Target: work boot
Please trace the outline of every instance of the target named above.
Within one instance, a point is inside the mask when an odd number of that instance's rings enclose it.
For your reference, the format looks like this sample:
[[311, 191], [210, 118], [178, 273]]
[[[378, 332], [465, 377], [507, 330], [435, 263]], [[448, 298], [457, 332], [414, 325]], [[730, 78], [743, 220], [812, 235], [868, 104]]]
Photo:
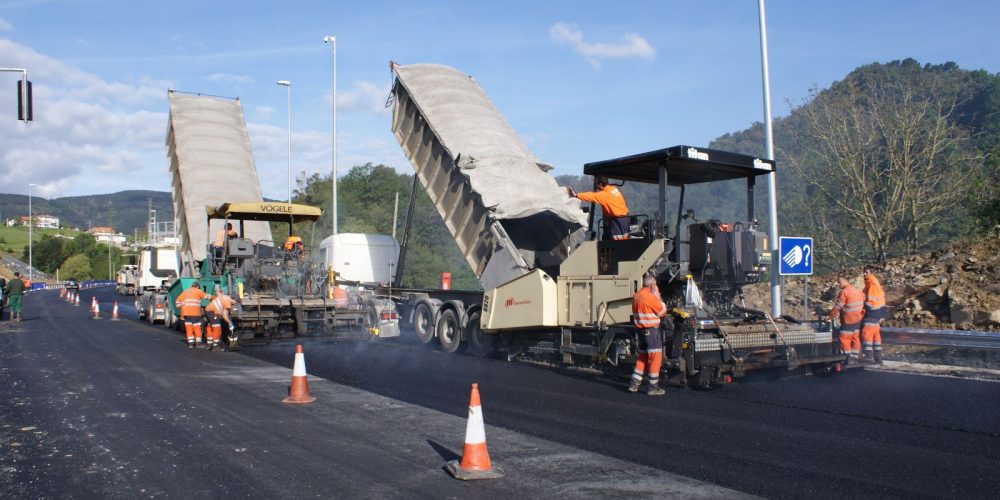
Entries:
[[187, 345], [188, 349], [192, 349], [194, 348], [194, 344], [192, 343], [188, 343]]
[[661, 388], [657, 385], [651, 385], [647, 390], [647, 394], [651, 396], [657, 396], [664, 395], [665, 393], [664, 389]]
[[874, 362], [880, 365], [884, 364], [883, 363], [880, 351], [876, 351], [874, 355]]
[[634, 381], [632, 381], [628, 387], [627, 390], [631, 393], [637, 393], [639, 389], [640, 385], [641, 384]]

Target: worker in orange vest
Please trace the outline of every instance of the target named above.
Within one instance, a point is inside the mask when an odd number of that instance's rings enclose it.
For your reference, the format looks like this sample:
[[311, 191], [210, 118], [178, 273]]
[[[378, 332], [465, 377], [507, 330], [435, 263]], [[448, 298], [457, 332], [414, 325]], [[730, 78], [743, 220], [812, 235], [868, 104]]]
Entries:
[[884, 318], [886, 310], [886, 300], [884, 291], [875, 274], [874, 266], [865, 266], [864, 271], [865, 284], [864, 289], [865, 300], [861, 334], [864, 357], [882, 365], [882, 350], [880, 330], [880, 322]]
[[180, 309], [180, 313], [185, 324], [185, 331], [187, 344], [189, 349], [193, 349], [197, 343], [200, 348], [202, 344], [202, 308], [201, 303], [207, 296], [200, 288], [199, 281], [193, 281], [188, 289], [179, 294], [176, 300], [175, 305]]
[[864, 294], [851, 284], [846, 275], [842, 274], [836, 279], [841, 289], [834, 307], [831, 311], [829, 318], [832, 320], [840, 316], [839, 342], [842, 351], [855, 359], [860, 353], [860, 325], [864, 315], [864, 306], [865, 298]]
[[633, 393], [638, 392], [642, 382], [644, 372], [648, 368], [648, 388], [647, 393], [654, 396], [666, 393], [659, 385], [659, 378], [662, 361], [663, 347], [659, 328], [661, 320], [667, 313], [666, 305], [661, 300], [655, 277], [646, 275], [643, 279], [643, 286], [633, 297], [632, 311], [633, 322], [638, 331], [638, 357], [633, 372], [628, 390]]
[[629, 240], [629, 210], [625, 199], [618, 187], [611, 185], [606, 177], [601, 176], [596, 179], [599, 191], [577, 193], [572, 188], [566, 187], [570, 196], [584, 201], [596, 203], [601, 206], [605, 227], [605, 239], [620, 240]]
[[235, 303], [234, 299], [223, 293], [220, 286], [216, 284], [214, 293], [205, 309], [205, 313], [208, 320], [207, 344], [210, 351], [219, 348], [222, 331], [221, 321], [224, 319], [232, 333], [234, 331], [233, 324], [230, 313]]

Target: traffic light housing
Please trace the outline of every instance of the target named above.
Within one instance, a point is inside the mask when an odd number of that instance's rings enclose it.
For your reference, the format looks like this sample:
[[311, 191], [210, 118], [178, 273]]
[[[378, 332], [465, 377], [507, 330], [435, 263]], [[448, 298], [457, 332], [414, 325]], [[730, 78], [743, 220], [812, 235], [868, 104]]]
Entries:
[[25, 121], [33, 121], [32, 89], [32, 85], [31, 81], [17, 80], [18, 104], [18, 120]]

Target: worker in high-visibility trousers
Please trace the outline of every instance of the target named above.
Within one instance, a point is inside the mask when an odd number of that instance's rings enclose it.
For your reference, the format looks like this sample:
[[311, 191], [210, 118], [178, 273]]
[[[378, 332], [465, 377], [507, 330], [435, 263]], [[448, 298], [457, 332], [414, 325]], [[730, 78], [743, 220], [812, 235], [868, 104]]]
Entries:
[[185, 325], [185, 331], [187, 344], [189, 349], [193, 349], [197, 343], [200, 348], [202, 345], [202, 312], [201, 301], [208, 296], [200, 289], [200, 285], [198, 281], [193, 281], [188, 289], [179, 294], [176, 300], [176, 306], [180, 309], [180, 313]]
[[661, 320], [667, 313], [667, 308], [661, 299], [656, 280], [654, 276], [645, 276], [643, 280], [643, 287], [634, 295], [632, 307], [633, 321], [638, 331], [638, 357], [633, 372], [628, 390], [633, 393], [638, 392], [642, 382], [644, 372], [648, 373], [648, 386], [647, 394], [655, 396], [665, 394], [664, 390], [659, 387], [659, 377], [662, 363], [663, 347], [659, 328]]
[[596, 203], [601, 207], [605, 230], [604, 239], [617, 240], [624, 240], [629, 239], [629, 210], [625, 199], [618, 187], [611, 185], [606, 177], [600, 175], [596, 182], [599, 191], [577, 193], [571, 187], [566, 188], [569, 196], [588, 202]]
[[229, 327], [231, 332], [233, 331], [233, 324], [231, 318], [231, 311], [235, 302], [231, 297], [223, 293], [220, 286], [216, 284], [214, 293], [205, 309], [205, 313], [208, 320], [208, 329], [207, 338], [208, 350], [213, 350], [219, 347], [222, 333], [222, 321], [224, 320]]
[[833, 321], [839, 314], [841, 324], [839, 334], [839, 342], [841, 350], [852, 358], [857, 358], [860, 353], [860, 327], [864, 314], [864, 304], [865, 298], [863, 293], [851, 284], [846, 275], [841, 274], [837, 277], [837, 282], [841, 289], [834, 307], [831, 311], [829, 318]]
[[864, 269], [864, 277], [865, 283], [864, 290], [865, 300], [861, 334], [864, 358], [882, 365], [882, 347], [880, 331], [880, 322], [884, 318], [886, 310], [886, 301], [884, 291], [876, 276], [874, 267], [867, 265]]

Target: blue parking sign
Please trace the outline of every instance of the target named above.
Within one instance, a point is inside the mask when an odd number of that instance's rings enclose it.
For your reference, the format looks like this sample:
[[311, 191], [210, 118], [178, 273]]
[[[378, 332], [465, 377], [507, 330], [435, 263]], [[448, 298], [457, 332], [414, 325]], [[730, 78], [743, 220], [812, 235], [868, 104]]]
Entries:
[[813, 258], [814, 250], [812, 238], [804, 237], [780, 237], [778, 254], [779, 272], [780, 275], [809, 275], [813, 274]]

